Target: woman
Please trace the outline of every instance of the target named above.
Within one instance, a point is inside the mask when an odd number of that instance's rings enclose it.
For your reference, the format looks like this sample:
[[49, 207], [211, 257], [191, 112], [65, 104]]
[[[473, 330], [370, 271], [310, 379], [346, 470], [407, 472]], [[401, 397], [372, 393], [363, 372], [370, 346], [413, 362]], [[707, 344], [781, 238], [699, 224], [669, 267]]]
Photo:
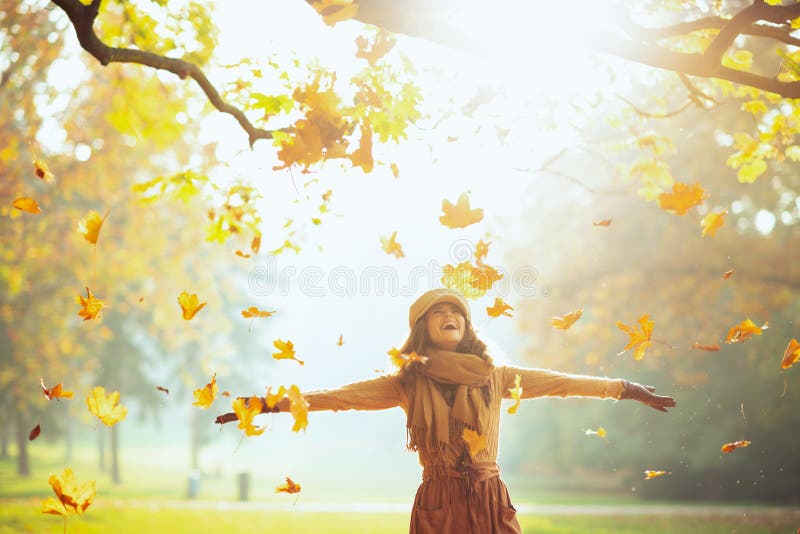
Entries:
[[[672, 397], [653, 395], [654, 389], [623, 380], [566, 374], [547, 370], [494, 366], [483, 344], [472, 329], [468, 304], [460, 293], [446, 288], [425, 292], [411, 307], [409, 313], [410, 335], [401, 350], [403, 354], [417, 353], [422, 358], [412, 358], [398, 373], [348, 385], [338, 389], [303, 394], [311, 410], [377, 410], [401, 406], [407, 414], [408, 448], [417, 452], [423, 469], [423, 481], [417, 492], [411, 516], [410, 530], [412, 534], [471, 533], [520, 533], [521, 529], [504, 483], [499, 477], [497, 459], [501, 398], [508, 398], [518, 375], [522, 391], [521, 399], [548, 396], [581, 396], [637, 400], [663, 412], [676, 404]], [[466, 428], [486, 438], [486, 447], [472, 455], [463, 437]], [[271, 411], [289, 411], [289, 401], [284, 398]], [[226, 414], [217, 419], [218, 424], [237, 419], [235, 414]]]

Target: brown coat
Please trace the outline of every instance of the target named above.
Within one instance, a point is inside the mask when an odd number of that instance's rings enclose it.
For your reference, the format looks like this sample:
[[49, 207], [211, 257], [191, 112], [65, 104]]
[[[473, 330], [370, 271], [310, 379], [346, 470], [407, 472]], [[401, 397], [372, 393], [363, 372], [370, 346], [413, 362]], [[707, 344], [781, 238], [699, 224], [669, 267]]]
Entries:
[[[492, 392], [489, 424], [485, 431], [487, 447], [472, 458], [465, 454], [465, 446], [460, 436], [451, 436], [450, 450], [445, 453], [445, 466], [426, 450], [419, 450], [419, 460], [424, 469], [423, 482], [417, 492], [412, 513], [410, 529], [411, 534], [476, 533], [521, 533], [506, 486], [499, 477], [497, 463], [501, 398], [510, 398], [509, 389], [514, 387], [515, 375], [520, 374], [523, 399], [545, 396], [583, 396], [619, 399], [623, 388], [621, 380], [568, 374], [540, 369], [529, 369], [503, 366], [494, 368], [489, 382]], [[408, 398], [396, 374], [343, 386], [337, 389], [304, 393], [311, 411], [328, 410], [379, 410], [400, 406], [407, 412]]]

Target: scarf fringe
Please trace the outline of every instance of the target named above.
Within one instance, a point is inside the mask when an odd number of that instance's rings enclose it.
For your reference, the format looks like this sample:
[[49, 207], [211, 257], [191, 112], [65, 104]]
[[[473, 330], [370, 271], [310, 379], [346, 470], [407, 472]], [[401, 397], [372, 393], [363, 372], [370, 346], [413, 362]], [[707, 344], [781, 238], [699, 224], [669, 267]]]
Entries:
[[449, 432], [449, 441], [447, 442], [436, 440], [433, 432], [428, 432], [428, 429], [424, 427], [407, 426], [407, 442], [406, 446], [407, 450], [417, 452], [422, 449], [431, 454], [436, 458], [437, 463], [446, 463], [448, 456], [448, 449], [453, 448], [455, 453], [460, 454], [462, 451], [467, 449], [466, 444], [462, 437], [465, 429], [469, 429], [480, 433], [480, 430], [460, 420], [450, 417], [448, 422]]

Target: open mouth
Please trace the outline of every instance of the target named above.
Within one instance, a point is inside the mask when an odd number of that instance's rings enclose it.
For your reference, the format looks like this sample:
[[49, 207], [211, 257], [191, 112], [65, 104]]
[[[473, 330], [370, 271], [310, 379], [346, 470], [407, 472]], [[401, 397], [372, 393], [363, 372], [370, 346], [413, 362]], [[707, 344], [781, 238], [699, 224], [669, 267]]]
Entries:
[[456, 324], [452, 323], [448, 323], [444, 325], [443, 325], [442, 329], [445, 330], [458, 330], [458, 328]]

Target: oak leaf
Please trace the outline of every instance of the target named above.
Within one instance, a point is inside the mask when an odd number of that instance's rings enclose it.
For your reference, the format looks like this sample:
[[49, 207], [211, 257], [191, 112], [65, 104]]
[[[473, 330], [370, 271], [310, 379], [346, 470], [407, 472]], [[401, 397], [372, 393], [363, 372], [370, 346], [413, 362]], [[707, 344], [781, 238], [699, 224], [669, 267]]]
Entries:
[[496, 296], [493, 306], [485, 308], [489, 316], [494, 318], [498, 317], [502, 315], [512, 317], [512, 315], [509, 311], [515, 309], [503, 301], [504, 300]]
[[469, 198], [467, 193], [462, 193], [459, 197], [455, 205], [446, 199], [442, 200], [442, 210], [445, 214], [439, 217], [441, 224], [450, 228], [461, 228], [469, 226], [482, 220], [484, 213], [482, 208], [471, 209]]
[[760, 327], [756, 326], [749, 318], [747, 318], [739, 324], [732, 326], [727, 335], [725, 342], [729, 344], [745, 341], [754, 335], [761, 335], [762, 331], [763, 330], [768, 328], [768, 322], [766, 322]]
[[93, 390], [91, 395], [87, 396], [86, 400], [87, 406], [91, 414], [95, 416], [107, 426], [112, 426], [126, 418], [127, 410], [125, 406], [118, 404], [121, 394], [117, 391], [112, 392], [107, 395], [104, 388], [100, 386], [96, 386]]
[[792, 338], [789, 343], [784, 353], [783, 358], [781, 364], [781, 369], [787, 369], [796, 363], [800, 362], [800, 343], [796, 339]]
[[703, 228], [702, 233], [703, 238], [707, 234], [714, 236], [717, 230], [722, 227], [728, 210], [726, 209], [720, 212], [710, 212], [700, 221]]
[[285, 341], [278, 339], [273, 342], [274, 347], [279, 351], [272, 354], [274, 359], [292, 359], [296, 361], [301, 365], [304, 365], [304, 362], [296, 358], [295, 353], [294, 347], [293, 343], [289, 340]]
[[99, 214], [95, 211], [90, 211], [84, 218], [79, 221], [77, 231], [89, 242], [93, 244], [97, 243], [102, 226], [108, 214], [108, 212], [101, 218]]
[[514, 387], [509, 389], [510, 394], [512, 399], [515, 401], [513, 405], [508, 408], [508, 413], [512, 414], [516, 413], [521, 401], [522, 390], [521, 383], [521, 375], [516, 373], [515, 378]]
[[726, 443], [720, 448], [723, 453], [729, 453], [738, 448], [742, 448], [747, 447], [752, 443], [746, 440], [739, 440], [734, 442]]
[[28, 197], [21, 197], [14, 200], [13, 205], [14, 208], [31, 213], [40, 213], [41, 210], [36, 200]]
[[301, 491], [301, 486], [293, 481], [288, 477], [286, 477], [286, 484], [277, 486], [275, 492], [283, 492], [291, 494], [298, 493]]
[[78, 313], [78, 316], [83, 317], [84, 321], [99, 318], [102, 314], [101, 312], [105, 305], [104, 301], [95, 297], [93, 293], [86, 287], [87, 295], [86, 299], [79, 295], [76, 297], [76, 301], [82, 306]]
[[474, 430], [465, 427], [461, 437], [468, 445], [470, 457], [475, 458], [479, 452], [487, 448], [486, 437], [485, 435], [480, 434]]
[[73, 391], [63, 390], [63, 384], [61, 383], [58, 384], [49, 389], [44, 384], [43, 377], [40, 380], [41, 387], [43, 391], [44, 396], [49, 400], [63, 398], [72, 398], [74, 393]]
[[41, 513], [65, 516], [72, 513], [80, 515], [91, 505], [96, 494], [95, 481], [91, 480], [78, 485], [71, 468], [66, 468], [61, 475], [51, 474], [48, 480], [58, 500], [51, 497], [42, 502]]
[[309, 407], [308, 403], [304, 398], [297, 385], [291, 385], [287, 392], [287, 396], [290, 402], [290, 411], [294, 419], [294, 424], [292, 428], [292, 432], [298, 432], [301, 430], [305, 430], [308, 424], [308, 413]]
[[255, 427], [253, 424], [253, 419], [256, 415], [260, 414], [263, 406], [260, 398], [256, 396], [248, 398], [237, 398], [232, 403], [232, 408], [236, 415], [239, 421], [238, 428], [245, 431], [245, 436], [255, 436], [260, 435], [265, 431], [266, 427]]
[[204, 386], [193, 391], [193, 395], [195, 400], [192, 404], [196, 406], [199, 406], [205, 409], [209, 408], [215, 399], [218, 393], [218, 386], [216, 380], [216, 373], [214, 373], [210, 382]]
[[184, 320], [191, 320], [202, 308], [206, 306], [207, 302], [200, 303], [196, 294], [190, 294], [184, 291], [178, 296], [178, 302], [182, 311], [182, 316]]
[[651, 339], [654, 322], [650, 320], [647, 313], [638, 319], [639, 326], [638, 330], [635, 326], [629, 326], [618, 320], [615, 325], [629, 336], [629, 342], [620, 353], [617, 354], [618, 356], [630, 349], [636, 347], [634, 354], [634, 360], [641, 360], [644, 356], [645, 351], [650, 347], [652, 343]]
[[565, 314], [561, 316], [555, 316], [551, 317], [551, 325], [556, 328], [565, 330], [570, 328], [575, 322], [581, 318], [583, 309], [581, 309]]
[[698, 182], [692, 185], [676, 182], [673, 186], [673, 191], [670, 193], [663, 193], [659, 194], [659, 206], [666, 211], [670, 211], [678, 215], [685, 215], [692, 206], [702, 204], [706, 197], [703, 189]]
[[402, 247], [396, 240], [397, 231], [394, 231], [388, 240], [385, 236], [380, 236], [381, 246], [384, 252], [390, 255], [394, 255], [398, 259], [405, 257], [402, 248]]

